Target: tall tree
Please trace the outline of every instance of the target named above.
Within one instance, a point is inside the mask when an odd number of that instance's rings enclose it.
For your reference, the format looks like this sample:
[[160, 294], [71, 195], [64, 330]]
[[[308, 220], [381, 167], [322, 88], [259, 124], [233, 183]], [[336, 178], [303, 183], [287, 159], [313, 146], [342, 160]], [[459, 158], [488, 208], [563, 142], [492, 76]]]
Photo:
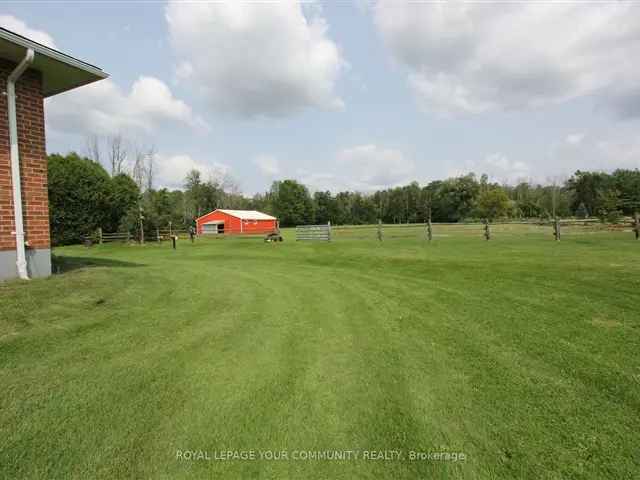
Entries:
[[309, 192], [305, 186], [294, 180], [284, 180], [273, 182], [271, 190], [274, 200], [274, 208], [276, 216], [278, 217], [282, 226], [291, 226], [311, 223], [313, 219], [313, 208], [311, 198]]
[[101, 139], [99, 135], [93, 134], [86, 137], [86, 153], [88, 158], [97, 163], [101, 164], [102, 160], [102, 156]]
[[145, 169], [144, 169], [146, 177], [146, 190], [153, 190], [155, 177], [155, 168], [156, 158], [155, 147], [151, 145], [147, 150], [145, 154]]
[[640, 211], [640, 170], [636, 169], [634, 170], [618, 169], [611, 174], [613, 186], [619, 193], [620, 199], [620, 207], [623, 213], [630, 215]]
[[593, 214], [599, 210], [601, 206], [600, 201], [602, 192], [607, 191], [612, 183], [609, 175], [603, 172], [591, 172], [578, 170], [566, 183], [566, 187], [573, 195], [571, 209], [574, 213], [582, 202], [589, 213]]
[[335, 224], [338, 223], [336, 203], [330, 191], [319, 191], [314, 193], [313, 199], [315, 214], [315, 220], [317, 223], [324, 224], [331, 221]]
[[479, 192], [480, 186], [476, 179], [475, 175], [472, 173], [467, 175], [454, 178], [450, 178], [443, 181], [432, 182], [431, 188], [434, 193], [433, 198], [433, 208], [432, 212], [434, 221], [438, 221], [457, 222], [471, 215], [475, 204], [475, 200]]
[[128, 174], [120, 173], [111, 179], [110, 185], [109, 206], [109, 219], [101, 226], [108, 231], [116, 231], [120, 229], [121, 222], [131, 208], [135, 208], [138, 204], [140, 197], [140, 191], [134, 180]]
[[485, 185], [480, 193], [479, 193], [476, 204], [476, 214], [478, 217], [487, 219], [491, 221], [497, 218], [506, 217], [510, 210], [510, 201], [508, 196], [504, 189], [498, 186], [490, 187]]
[[616, 189], [606, 189], [599, 192], [598, 199], [597, 215], [603, 222], [605, 221], [614, 223], [618, 221], [622, 214], [621, 208], [622, 204], [620, 192]]
[[109, 163], [112, 177], [124, 172], [128, 154], [125, 141], [121, 133], [108, 138], [107, 142], [108, 146]]

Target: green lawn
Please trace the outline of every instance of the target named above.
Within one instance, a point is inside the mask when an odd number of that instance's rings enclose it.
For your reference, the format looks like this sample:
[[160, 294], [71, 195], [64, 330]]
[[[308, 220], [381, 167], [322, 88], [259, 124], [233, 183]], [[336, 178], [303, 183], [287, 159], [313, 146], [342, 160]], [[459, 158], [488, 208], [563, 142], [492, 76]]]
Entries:
[[[496, 235], [489, 243], [476, 236], [437, 236], [431, 245], [416, 239], [340, 239], [330, 244], [295, 243], [290, 237], [280, 245], [245, 239], [180, 241], [176, 252], [167, 245], [71, 247], [55, 249], [61, 273], [48, 279], [0, 284], [0, 478], [99, 478], [430, 479], [439, 478], [492, 479], [638, 478], [640, 471], [640, 247], [629, 232], [568, 235], [558, 244], [548, 235]], [[410, 451], [464, 453], [465, 460], [409, 459]], [[301, 452], [353, 451], [359, 458], [304, 460]], [[254, 451], [256, 460], [220, 460], [214, 456], [227, 451]], [[365, 451], [399, 451], [400, 459], [364, 459]], [[261, 451], [285, 451], [289, 459], [260, 460]], [[211, 459], [187, 460], [178, 456], [186, 450], [200, 451]]]

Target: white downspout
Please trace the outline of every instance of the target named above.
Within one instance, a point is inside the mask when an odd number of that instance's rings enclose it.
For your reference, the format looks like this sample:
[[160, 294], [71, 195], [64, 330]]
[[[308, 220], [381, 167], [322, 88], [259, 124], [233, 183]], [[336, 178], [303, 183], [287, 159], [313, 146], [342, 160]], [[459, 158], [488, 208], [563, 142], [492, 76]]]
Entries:
[[15, 90], [15, 83], [33, 61], [34, 57], [34, 49], [28, 49], [24, 58], [16, 68], [12, 71], [7, 80], [8, 119], [9, 123], [10, 149], [13, 195], [16, 249], [17, 261], [17, 271], [20, 278], [28, 280], [27, 264], [26, 260], [24, 227], [23, 223], [20, 166], [16, 113]]

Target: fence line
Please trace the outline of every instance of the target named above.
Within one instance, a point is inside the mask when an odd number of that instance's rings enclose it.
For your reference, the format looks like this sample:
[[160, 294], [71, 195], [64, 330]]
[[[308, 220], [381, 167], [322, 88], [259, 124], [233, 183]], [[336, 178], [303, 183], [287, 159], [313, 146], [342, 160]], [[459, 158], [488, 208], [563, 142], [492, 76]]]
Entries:
[[[471, 235], [489, 239], [506, 235], [542, 234], [551, 236], [558, 240], [564, 235], [613, 231], [632, 233], [640, 241], [640, 215], [636, 214], [633, 218], [624, 218], [622, 222], [610, 224], [602, 223], [599, 219], [589, 218], [585, 219], [502, 221], [476, 223], [464, 222], [438, 222], [390, 224], [383, 224], [380, 219], [376, 224], [358, 225], [333, 225], [329, 222], [325, 225], [304, 225], [296, 226], [296, 240], [305, 241], [330, 241], [334, 238], [343, 239], [377, 239], [382, 242], [384, 239], [419, 238], [430, 241], [435, 238], [459, 235]], [[96, 232], [82, 237], [83, 242], [96, 243], [129, 242], [139, 239], [130, 232], [104, 232], [99, 227]], [[158, 241], [169, 240], [174, 235], [180, 238], [189, 238], [189, 230], [172, 228], [171, 224], [166, 228], [156, 229], [153, 234], [147, 236], [147, 240]]]
[[102, 243], [113, 241], [128, 241], [132, 238], [129, 232], [115, 232], [113, 233], [103, 233], [99, 241]]
[[[491, 225], [528, 225], [537, 226], [552, 225], [553, 219], [547, 220], [532, 220], [510, 221], [490, 221]], [[559, 219], [560, 225], [567, 225], [586, 226], [596, 224], [602, 225], [602, 221], [593, 217], [588, 219]], [[430, 222], [432, 226], [479, 226], [484, 225], [484, 221], [472, 222]], [[418, 222], [414, 223], [382, 223], [383, 228], [401, 228], [427, 226], [429, 222]], [[376, 227], [378, 224], [372, 224], [332, 225], [332, 230], [355, 229], [368, 229]]]
[[[140, 241], [137, 235], [133, 234], [129, 231], [121, 232], [105, 232], [99, 227], [94, 233], [85, 235], [81, 238], [83, 242], [98, 243], [125, 242]], [[170, 240], [172, 236], [176, 236], [179, 238], [189, 238], [189, 234], [188, 230], [183, 228], [179, 229], [174, 228], [170, 225], [168, 228], [160, 229], [156, 229], [152, 232], [145, 232], [146, 234], [144, 240], [147, 241], [156, 241], [160, 242], [166, 240]]]
[[168, 228], [164, 229], [156, 229], [156, 241], [170, 240], [172, 236], [176, 236], [180, 238], [189, 238], [189, 231], [185, 229]]
[[119, 242], [128, 242], [131, 240], [131, 236], [129, 232], [103, 232], [101, 228], [98, 228], [94, 234], [90, 235], [85, 235], [82, 239], [85, 243], [89, 242], [91, 243], [95, 242], [100, 244], [104, 243]]
[[570, 235], [611, 231], [631, 232], [640, 240], [640, 217], [631, 219], [626, 218], [621, 223], [611, 224], [604, 224], [598, 219], [563, 219], [516, 221], [504, 221], [473, 223], [432, 222], [405, 224], [384, 224], [379, 220], [377, 224], [331, 226], [336, 239], [377, 239], [381, 241], [385, 239], [420, 238], [430, 241], [435, 238], [460, 235], [484, 238], [488, 240], [506, 235], [512, 236], [534, 234], [547, 235], [559, 241], [565, 235]]

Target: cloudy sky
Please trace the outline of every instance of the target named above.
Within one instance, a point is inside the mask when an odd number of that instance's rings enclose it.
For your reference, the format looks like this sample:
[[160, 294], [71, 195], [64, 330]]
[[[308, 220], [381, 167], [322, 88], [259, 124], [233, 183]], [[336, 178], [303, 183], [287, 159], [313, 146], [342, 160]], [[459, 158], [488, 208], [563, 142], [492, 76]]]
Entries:
[[0, 6], [0, 25], [92, 63], [110, 73], [110, 79], [49, 99], [46, 104], [48, 152], [85, 151], [86, 137], [91, 134], [112, 135], [120, 132], [138, 145], [154, 145], [159, 158], [158, 186], [180, 187], [185, 173], [193, 167], [208, 175], [228, 171], [247, 195], [265, 189], [274, 179], [295, 178], [315, 189], [368, 191], [414, 180], [422, 182], [468, 172], [487, 173], [496, 181], [539, 180], [561, 177], [580, 169], [640, 168], [640, 4], [628, 2], [416, 2], [355, 0], [336, 2], [123, 2], [3, 2]]

